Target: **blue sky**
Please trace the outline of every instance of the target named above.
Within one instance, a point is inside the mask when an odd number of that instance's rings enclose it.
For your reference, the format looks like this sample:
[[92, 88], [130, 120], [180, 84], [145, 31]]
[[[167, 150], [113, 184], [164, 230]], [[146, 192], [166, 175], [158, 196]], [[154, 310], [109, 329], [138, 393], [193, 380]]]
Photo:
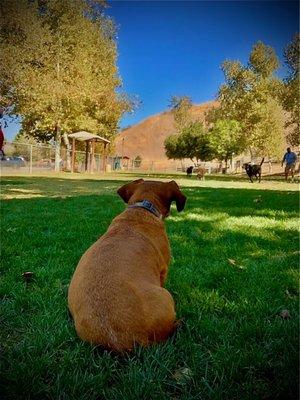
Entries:
[[[118, 26], [118, 68], [123, 81], [123, 89], [129, 94], [138, 95], [143, 105], [132, 115], [125, 115], [121, 122], [121, 127], [134, 124], [151, 115], [167, 109], [170, 97], [174, 95], [186, 95], [191, 97], [195, 104], [215, 99], [219, 85], [224, 81], [220, 66], [225, 59], [237, 59], [247, 64], [249, 54], [254, 43], [260, 40], [274, 48], [278, 56], [282, 59], [283, 49], [299, 29], [299, 16], [298, 2], [294, 1], [109, 1], [108, 14], [113, 17]], [[18, 129], [16, 125], [11, 124], [5, 131], [7, 139], [12, 138]], [[279, 73], [282, 77], [285, 71], [282, 67]]]
[[125, 91], [131, 94], [137, 94], [143, 103], [139, 110], [133, 115], [128, 115], [123, 118], [121, 126], [131, 125], [151, 115], [166, 109], [171, 95], [189, 95], [196, 104], [214, 99], [219, 86], [224, 81], [220, 66], [225, 59], [238, 59], [246, 64], [253, 44], [259, 40], [275, 48], [277, 55], [282, 58], [283, 49], [298, 29], [298, 3], [287, 1], [133, 1], [111, 1], [108, 13], [113, 16], [119, 27], [119, 68], [123, 81]]

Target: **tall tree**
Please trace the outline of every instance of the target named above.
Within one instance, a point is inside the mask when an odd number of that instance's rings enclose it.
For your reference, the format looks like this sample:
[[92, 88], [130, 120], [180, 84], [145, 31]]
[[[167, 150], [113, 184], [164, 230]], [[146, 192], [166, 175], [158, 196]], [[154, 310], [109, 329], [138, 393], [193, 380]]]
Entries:
[[221, 161], [225, 160], [225, 165], [227, 168], [227, 163], [230, 158], [234, 155], [240, 154], [244, 148], [244, 140], [242, 128], [240, 123], [236, 121], [232, 120], [217, 120], [211, 129], [209, 134], [210, 138], [210, 142], [215, 158]]
[[194, 163], [198, 162], [199, 160], [204, 161], [208, 161], [213, 158], [213, 154], [209, 139], [209, 136], [207, 132], [204, 128], [202, 123], [197, 121], [190, 124], [183, 129], [180, 135], [177, 134], [169, 136], [165, 141], [164, 145], [165, 145], [166, 154], [169, 159], [180, 159], [189, 158]]
[[175, 123], [176, 131], [179, 135], [181, 133], [183, 129], [191, 123], [191, 121], [190, 110], [192, 106], [192, 102], [189, 96], [172, 96], [170, 102], [169, 106], [173, 115]]
[[299, 64], [300, 56], [299, 52], [300, 40], [300, 36], [298, 32], [294, 37], [292, 41], [288, 45], [285, 49], [284, 54], [285, 62], [288, 68], [288, 74], [285, 80], [283, 90], [283, 104], [284, 108], [289, 114], [289, 118], [287, 122], [287, 126], [289, 131], [288, 136], [289, 142], [293, 145], [300, 145], [300, 107], [299, 84]]
[[174, 134], [167, 137], [164, 142], [165, 152], [168, 159], [180, 159], [184, 158], [182, 150], [180, 144], [180, 139], [178, 134]]
[[5, 106], [7, 115], [21, 115], [25, 132], [38, 136], [47, 134], [56, 139], [56, 169], [60, 159], [60, 146], [62, 134], [67, 141], [66, 133], [78, 130], [86, 130], [109, 137], [116, 132], [119, 119], [123, 112], [130, 109], [130, 103], [124, 95], [119, 95], [116, 90], [121, 84], [116, 65], [117, 56], [114, 24], [109, 18], [105, 17], [99, 0], [43, 0], [39, 1], [21, 0], [3, 0], [0, 5], [0, 51], [5, 62], [0, 63], [0, 105]]
[[[244, 66], [238, 61], [226, 61], [222, 64], [222, 68], [225, 78], [225, 83], [219, 88], [218, 99], [220, 103], [220, 107], [209, 113], [208, 118], [211, 123], [224, 119], [237, 121], [241, 124], [243, 131], [243, 138], [244, 150], [249, 149], [252, 155], [259, 153], [265, 152], [270, 155], [274, 155], [278, 153], [278, 143], [283, 141], [283, 125], [279, 122], [284, 120], [284, 112], [280, 104], [279, 96], [282, 85], [279, 79], [276, 78], [274, 74], [279, 64], [278, 59], [273, 49], [258, 41], [254, 46], [250, 55], [248, 65]], [[268, 124], [265, 123], [266, 110], [268, 110]], [[269, 131], [266, 131], [267, 126], [272, 127]], [[260, 129], [264, 126], [264, 130]]]

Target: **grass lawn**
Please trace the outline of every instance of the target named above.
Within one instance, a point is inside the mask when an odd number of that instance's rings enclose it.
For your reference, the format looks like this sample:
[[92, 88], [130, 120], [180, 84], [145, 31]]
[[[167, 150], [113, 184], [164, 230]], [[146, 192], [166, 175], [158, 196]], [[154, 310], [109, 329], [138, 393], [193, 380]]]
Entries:
[[[138, 348], [131, 354], [121, 357], [83, 343], [77, 337], [67, 310], [67, 288], [74, 270], [82, 254], [108, 227], [112, 219], [125, 208], [115, 190], [127, 180], [135, 179], [132, 174], [108, 175], [103, 178], [62, 175], [50, 177], [2, 177], [1, 294], [1, 399], [49, 399], [100, 400], [104, 399], [161, 400], [213, 399], [227, 400], [298, 399], [298, 186], [278, 181], [264, 181], [260, 184], [251, 184], [244, 179], [207, 180], [203, 182], [178, 176], [177, 182], [181, 185], [188, 199], [185, 211], [178, 214], [174, 208], [166, 223], [173, 255], [167, 286], [175, 299], [178, 318], [184, 318], [184, 323], [175, 336], [164, 344], [145, 349]], [[26, 284], [21, 276], [26, 270], [34, 273], [33, 282]], [[280, 313], [287, 309], [289, 318], [283, 318]]]

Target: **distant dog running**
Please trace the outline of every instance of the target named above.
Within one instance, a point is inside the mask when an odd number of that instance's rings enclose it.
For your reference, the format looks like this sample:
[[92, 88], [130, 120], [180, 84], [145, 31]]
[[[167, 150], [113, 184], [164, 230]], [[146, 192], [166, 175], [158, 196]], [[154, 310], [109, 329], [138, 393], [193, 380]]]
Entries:
[[204, 180], [205, 178], [206, 169], [202, 167], [199, 167], [197, 173], [197, 178], [201, 180]]
[[191, 166], [187, 168], [186, 172], [188, 177], [191, 177], [192, 175], [192, 173], [194, 168], [195, 167]]
[[262, 158], [262, 160], [260, 164], [259, 165], [255, 164], [253, 165], [250, 163], [244, 163], [243, 166], [249, 178], [251, 183], [253, 183], [253, 179], [251, 178], [255, 177], [260, 183], [261, 181], [261, 175], [262, 169], [261, 167], [264, 161], [264, 158]]

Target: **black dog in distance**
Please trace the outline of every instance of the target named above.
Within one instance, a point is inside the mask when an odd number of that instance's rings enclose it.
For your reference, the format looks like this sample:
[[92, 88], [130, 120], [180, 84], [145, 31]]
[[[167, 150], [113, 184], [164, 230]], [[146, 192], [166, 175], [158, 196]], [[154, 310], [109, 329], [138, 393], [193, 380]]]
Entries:
[[187, 171], [187, 176], [190, 177], [192, 176], [193, 168], [195, 167], [191, 166], [187, 168], [186, 173]]
[[261, 168], [264, 161], [264, 157], [259, 165], [257, 164], [252, 165], [251, 163], [247, 163], [243, 164], [243, 168], [244, 168], [251, 182], [252, 183], [253, 183], [253, 179], [252, 178], [254, 177], [261, 182], [261, 176], [262, 168]]

